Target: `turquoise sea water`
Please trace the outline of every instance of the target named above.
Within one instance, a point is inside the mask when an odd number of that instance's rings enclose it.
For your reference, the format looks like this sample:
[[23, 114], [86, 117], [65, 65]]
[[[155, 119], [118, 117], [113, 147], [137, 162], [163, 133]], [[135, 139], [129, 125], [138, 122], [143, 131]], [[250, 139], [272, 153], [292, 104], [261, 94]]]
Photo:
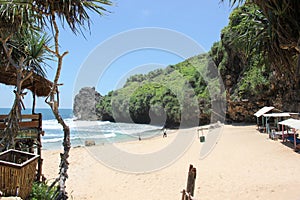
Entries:
[[[72, 109], [60, 109], [60, 114], [64, 120], [70, 128], [71, 132], [71, 144], [73, 147], [78, 146], [82, 146], [86, 140], [94, 140], [96, 144], [100, 144], [110, 142], [120, 142], [125, 141], [136, 140], [140, 137], [144, 139], [156, 136], [162, 134], [161, 127], [149, 125], [140, 124], [120, 123], [114, 123], [103, 121], [77, 121], [73, 116]], [[36, 109], [35, 113], [42, 113], [43, 120], [42, 125], [45, 134], [42, 138], [43, 149], [57, 149], [61, 148], [62, 144], [63, 136], [63, 132], [62, 127], [56, 120], [50, 109]], [[11, 108], [0, 108], [0, 114], [8, 114]], [[27, 109], [21, 112], [24, 114], [27, 113], [31, 114], [31, 109]]]

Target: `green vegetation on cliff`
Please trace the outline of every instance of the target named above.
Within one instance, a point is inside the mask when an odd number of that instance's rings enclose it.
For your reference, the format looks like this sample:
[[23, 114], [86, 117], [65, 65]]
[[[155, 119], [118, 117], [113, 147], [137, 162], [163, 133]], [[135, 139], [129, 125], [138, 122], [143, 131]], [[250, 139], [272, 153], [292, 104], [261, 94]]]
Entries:
[[[239, 58], [243, 63], [240, 67], [247, 70], [247, 67], [258, 68], [253, 70], [257, 72], [260, 70], [261, 77], [258, 79], [262, 82], [256, 88], [258, 95], [252, 96], [252, 100], [264, 102], [263, 104], [273, 105], [282, 110], [295, 112], [300, 110], [299, 106], [300, 98], [299, 94], [300, 86], [300, 16], [300, 0], [272, 0], [268, 1], [258, 0], [250, 1], [246, 0], [228, 0], [234, 5], [237, 1], [241, 6], [234, 10], [231, 15], [228, 30], [223, 29], [221, 40], [228, 54], [229, 60], [227, 67], [230, 73], [232, 63], [234, 69], [238, 69], [236, 62]], [[238, 86], [229, 88], [231, 96]], [[250, 83], [256, 83], [254, 80]], [[248, 94], [242, 92], [243, 95]], [[227, 72], [227, 75], [232, 74]]]
[[[218, 79], [219, 73], [223, 81], [225, 87], [227, 103], [236, 102], [247, 99], [252, 102], [262, 102], [283, 109], [283, 102], [289, 102], [289, 106], [300, 101], [300, 96], [296, 95], [299, 90], [299, 77], [300, 57], [291, 45], [288, 49], [282, 42], [290, 43], [299, 39], [299, 20], [294, 20], [299, 17], [299, 2], [292, 0], [290, 5], [284, 1], [287, 11], [270, 4], [268, 12], [261, 8], [266, 8], [264, 1], [248, 2], [233, 10], [230, 16], [229, 23], [221, 32], [221, 40], [213, 45], [209, 53], [196, 56], [175, 65], [168, 66], [164, 69], [155, 70], [147, 74], [138, 74], [130, 77], [122, 89], [110, 93], [99, 103], [98, 107], [113, 116], [116, 121], [121, 121], [141, 123], [157, 123], [152, 120], [164, 116], [168, 125], [175, 126], [184, 120], [190, 120], [199, 117], [200, 124], [209, 122], [211, 117], [212, 102], [221, 98], [223, 93], [222, 83]], [[284, 27], [287, 27], [286, 34], [290, 35], [291, 41], [288, 40], [284, 34]], [[276, 21], [282, 25], [281, 30], [272, 20]], [[188, 110], [189, 116], [183, 115], [184, 109]], [[292, 22], [296, 22], [294, 32], [291, 25]], [[288, 19], [295, 15], [290, 24]], [[217, 66], [218, 70], [214, 70], [213, 66]], [[243, 116], [242, 119], [249, 118], [249, 116]], [[297, 57], [299, 62], [297, 70]], [[284, 110], [293, 110], [288, 108]]]
[[[166, 122], [166, 126], [178, 126], [182, 120], [186, 121], [198, 119], [199, 113], [199, 102], [203, 103], [201, 112], [205, 113], [209, 113], [210, 105], [210, 94], [207, 89], [206, 81], [209, 80], [209, 73], [207, 69], [208, 63], [208, 58], [206, 53], [198, 56], [193, 57], [175, 65], [171, 65], [163, 69], [158, 69], [145, 74], [140, 74], [134, 75], [128, 78], [123, 88], [111, 92], [102, 99], [97, 106], [98, 110], [103, 113], [108, 113], [113, 117], [115, 121], [123, 122], [147, 123], [165, 125], [159, 123]], [[190, 114], [182, 114], [188, 112]], [[202, 123], [208, 123], [206, 121]]]
[[211, 49], [210, 54], [220, 71], [228, 93], [230, 100], [249, 99], [254, 99], [258, 100], [264, 96], [263, 94], [268, 95], [268, 89], [270, 85], [271, 72], [268, 61], [266, 57], [267, 52], [261, 51], [263, 43], [257, 41], [263, 41], [267, 36], [264, 30], [266, 29], [268, 23], [262, 13], [258, 9], [258, 7], [252, 4], [248, 4], [234, 10], [231, 14], [228, 26], [223, 29], [221, 35], [221, 41], [215, 43]]
[[[224, 83], [227, 94], [227, 100], [255, 99], [263, 93], [267, 95], [271, 93], [267, 90], [270, 86], [270, 80], [272, 75], [266, 57], [266, 53], [261, 52], [261, 47], [256, 43], [257, 39], [265, 40], [266, 34], [258, 32], [264, 29], [267, 24], [260, 24], [261, 21], [265, 22], [265, 18], [255, 5], [250, 4], [237, 8], [232, 12], [228, 26], [223, 29], [221, 35], [221, 41], [215, 43], [208, 54], [202, 54], [188, 59], [178, 64], [169, 66], [164, 69], [158, 69], [146, 74], [139, 74], [129, 77], [123, 88], [109, 93], [98, 105], [102, 113], [109, 113], [116, 121], [121, 122], [150, 123], [157, 124], [154, 119], [158, 119], [165, 117], [166, 126], [177, 126], [183, 121], [188, 121], [198, 117], [200, 124], [208, 123], [211, 119], [211, 115], [212, 101], [222, 98], [223, 88], [218, 77], [221, 76]], [[184, 111], [188, 111], [189, 115], [181, 115]], [[219, 70], [214, 70], [216, 65]]]

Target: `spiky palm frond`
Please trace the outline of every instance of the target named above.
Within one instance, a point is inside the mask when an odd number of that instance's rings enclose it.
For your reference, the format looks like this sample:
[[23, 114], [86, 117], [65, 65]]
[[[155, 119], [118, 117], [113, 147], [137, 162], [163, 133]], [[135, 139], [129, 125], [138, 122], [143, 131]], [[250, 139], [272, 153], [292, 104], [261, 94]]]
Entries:
[[[22, 56], [26, 56], [26, 62], [30, 62], [27, 66], [36, 68], [37, 72], [42, 75], [45, 75], [40, 64], [45, 64], [44, 60], [38, 59], [38, 55], [45, 54], [42, 43], [46, 41], [44, 37], [40, 41], [35, 38], [30, 38], [27, 42], [24, 36], [32, 34], [32, 32], [38, 31], [43, 29], [47, 26], [52, 26], [52, 17], [58, 17], [63, 25], [67, 23], [70, 29], [75, 33], [81, 32], [81, 29], [87, 26], [89, 30], [91, 20], [89, 15], [89, 11], [94, 12], [100, 15], [103, 15], [108, 12], [104, 6], [108, 6], [113, 4], [108, 0], [14, 0], [6, 1], [0, 0], [0, 38], [4, 39], [10, 37], [8, 45], [15, 50], [13, 55], [14, 60], [18, 60]], [[0, 46], [1, 55], [3, 59], [3, 53]], [[25, 53], [25, 46], [28, 52]], [[41, 60], [42, 62], [38, 64]]]
[[27, 69], [29, 70], [33, 70], [36, 74], [46, 77], [47, 67], [50, 67], [47, 61], [53, 60], [53, 56], [45, 49], [45, 46], [49, 46], [49, 45], [51, 38], [45, 34], [44, 35], [36, 34], [31, 34], [27, 39], [27, 46], [25, 50], [26, 54], [27, 55], [24, 63]]
[[[6, 1], [0, 0], [0, 17], [3, 16], [10, 22], [14, 23], [17, 22], [16, 25], [27, 24], [25, 23], [31, 22], [28, 24], [34, 24], [42, 28], [46, 26], [51, 26], [51, 21], [52, 17], [57, 16], [60, 20], [63, 26], [66, 22], [69, 27], [75, 34], [81, 32], [81, 29], [86, 27], [90, 30], [90, 24], [91, 20], [88, 12], [90, 11], [96, 13], [100, 15], [104, 15], [109, 12], [104, 6], [108, 6], [112, 5], [111, 1], [107, 0], [14, 0]], [[36, 21], [32, 22], [33, 18]]]
[[19, 4], [15, 4], [14, 5], [12, 1], [0, 1], [0, 30], [2, 34], [5, 33], [11, 34], [11, 33], [15, 34], [15, 33], [33, 28], [35, 25], [34, 20], [35, 22], [35, 15], [29, 4], [25, 4], [20, 2]]
[[231, 27], [231, 37], [229, 40], [237, 49], [241, 49], [247, 56], [251, 56], [258, 53], [263, 51], [268, 43], [270, 43], [269, 37], [266, 33], [268, 32], [269, 22], [263, 14], [259, 11], [257, 6], [253, 5], [246, 5], [236, 9], [231, 13], [229, 26]]
[[[30, 31], [25, 34], [15, 34], [7, 41], [5, 45], [10, 49], [11, 49], [11, 53], [10, 57], [14, 60], [14, 62], [24, 69], [31, 71], [32, 69], [35, 74], [46, 77], [46, 71], [48, 67], [50, 67], [47, 61], [53, 60], [51, 54], [46, 50], [45, 45], [49, 46], [50, 38], [45, 34], [41, 35], [41, 32]], [[0, 41], [0, 51], [2, 52], [0, 56], [1, 60], [1, 67], [5, 66], [10, 65], [7, 56], [4, 52], [2, 47], [2, 43]]]
[[[300, 54], [300, 1], [298, 0], [250, 0], [246, 1], [242, 0], [228, 0], [231, 5], [237, 3], [241, 4], [246, 2], [256, 4], [263, 13], [268, 20], [270, 24], [269, 34], [274, 46], [271, 48], [276, 52], [280, 52], [279, 48], [280, 49], [287, 49], [293, 51], [297, 54]], [[226, 0], [220, 0], [223, 2]]]
[[278, 38], [277, 39], [280, 44], [280, 48], [287, 49], [292, 49], [300, 55], [300, 48], [299, 50], [300, 40], [300, 1], [296, 0], [278, 0], [260, 1], [256, 0], [255, 2], [260, 8], [269, 20], [273, 30]]
[[[243, 4], [255, 4], [262, 13], [268, 22], [268, 27], [263, 30], [261, 34], [263, 34], [265, 38], [258, 37], [254, 39], [254, 43], [261, 44], [261, 52], [267, 52], [268, 58], [273, 68], [279, 76], [285, 74], [295, 80], [293, 84], [298, 84], [298, 78], [300, 70], [300, 0], [246, 0], [228, 0], [232, 6], [234, 3]], [[220, 0], [224, 2], [226, 0]], [[297, 58], [298, 60], [298, 66], [297, 63]]]

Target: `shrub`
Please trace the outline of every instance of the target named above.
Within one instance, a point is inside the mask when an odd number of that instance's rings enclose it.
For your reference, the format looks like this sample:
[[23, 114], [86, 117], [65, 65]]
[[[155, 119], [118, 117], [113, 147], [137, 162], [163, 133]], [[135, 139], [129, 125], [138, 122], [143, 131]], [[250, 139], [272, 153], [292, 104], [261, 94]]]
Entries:
[[34, 200], [49, 200], [53, 199], [54, 195], [55, 195], [56, 187], [54, 187], [50, 190], [49, 191], [49, 187], [46, 183], [40, 182], [34, 182], [32, 189], [32, 191], [29, 197], [29, 199]]

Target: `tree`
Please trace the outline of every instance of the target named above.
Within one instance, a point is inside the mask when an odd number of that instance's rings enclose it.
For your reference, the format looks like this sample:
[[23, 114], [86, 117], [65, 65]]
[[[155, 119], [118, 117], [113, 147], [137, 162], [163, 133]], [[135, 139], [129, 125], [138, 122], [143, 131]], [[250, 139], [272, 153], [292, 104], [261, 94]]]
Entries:
[[221, 42], [215, 43], [211, 49], [210, 54], [220, 70], [221, 74], [227, 89], [228, 100], [247, 99], [253, 98], [257, 100], [267, 95], [269, 81], [272, 74], [269, 66], [271, 62], [268, 58], [269, 51], [264, 51], [265, 46], [270, 46], [271, 42], [268, 32], [269, 23], [256, 4], [246, 4], [233, 10], [229, 18], [229, 24], [221, 30]]
[[[49, 43], [49, 38], [41, 33], [39, 29], [28, 28], [27, 31], [25, 27], [29, 27], [28, 24], [19, 24], [16, 18], [20, 17], [19, 13], [15, 13], [15, 24], [9, 26], [9, 16], [2, 15], [0, 19], [1, 28], [0, 35], [1, 68], [6, 71], [8, 70], [15, 69], [15, 73], [17, 74], [16, 87], [14, 91], [15, 95], [15, 99], [11, 110], [9, 114], [8, 127], [5, 131], [5, 135], [2, 139], [1, 143], [4, 149], [8, 149], [14, 146], [14, 139], [18, 131], [18, 119], [20, 119], [21, 109], [23, 106], [22, 99], [26, 94], [23, 90], [23, 82], [29, 79], [34, 74], [44, 77], [45, 75], [45, 66], [47, 66], [46, 61], [52, 59], [43, 47]], [[3, 5], [0, 8], [1, 13], [3, 13]]]
[[292, 80], [291, 85], [295, 85], [298, 91], [300, 86], [299, 80], [300, 82], [300, 2], [297, 0], [271, 0], [267, 1], [261, 0], [253, 0], [249, 1], [241, 0], [228, 0], [233, 5], [237, 3], [239, 4], [248, 3], [252, 3], [256, 5], [266, 18], [269, 24], [268, 29], [266, 29], [270, 41], [269, 45], [265, 45], [263, 51], [268, 52], [268, 56], [270, 61], [278, 77], [282, 77], [282, 74], [284, 74]]
[[[54, 49], [52, 49], [48, 46], [44, 46], [47, 50], [55, 56], [57, 60], [57, 65], [56, 72], [51, 91], [49, 95], [46, 99], [46, 103], [50, 106], [58, 122], [62, 125], [64, 133], [64, 138], [63, 143], [64, 151], [61, 155], [60, 171], [59, 176], [54, 182], [53, 185], [59, 183], [56, 199], [67, 199], [68, 197], [67, 193], [65, 190], [65, 182], [68, 176], [67, 172], [68, 168], [68, 161], [70, 146], [70, 130], [62, 118], [59, 113], [59, 92], [58, 88], [60, 85], [59, 80], [64, 57], [69, 53], [67, 52], [60, 53], [59, 42], [59, 31], [58, 22], [59, 20], [63, 26], [66, 22], [68, 26], [75, 34], [82, 33], [82, 29], [86, 28], [90, 29], [90, 17], [88, 11], [95, 12], [100, 15], [107, 13], [107, 11], [104, 5], [112, 5], [109, 0], [94, 0], [88, 1], [66, 0], [29, 0], [25, 1], [19, 0], [13, 0], [9, 1], [0, 1], [1, 5], [0, 9], [1, 25], [8, 28], [6, 34], [9, 36], [5, 38], [1, 38], [2, 43], [6, 44], [7, 40], [17, 33], [23, 33], [22, 30], [26, 31], [35, 28], [43, 30], [48, 27], [52, 28], [54, 39]], [[16, 64], [9, 49], [7, 49], [6, 45], [2, 45], [6, 54], [10, 64], [14, 65], [18, 72], [22, 67], [22, 58], [18, 64]], [[17, 88], [16, 96], [22, 94], [21, 88]], [[16, 97], [18, 101], [22, 97]], [[18, 107], [20, 103], [16, 102], [17, 106]], [[22, 84], [18, 84], [19, 87]]]

